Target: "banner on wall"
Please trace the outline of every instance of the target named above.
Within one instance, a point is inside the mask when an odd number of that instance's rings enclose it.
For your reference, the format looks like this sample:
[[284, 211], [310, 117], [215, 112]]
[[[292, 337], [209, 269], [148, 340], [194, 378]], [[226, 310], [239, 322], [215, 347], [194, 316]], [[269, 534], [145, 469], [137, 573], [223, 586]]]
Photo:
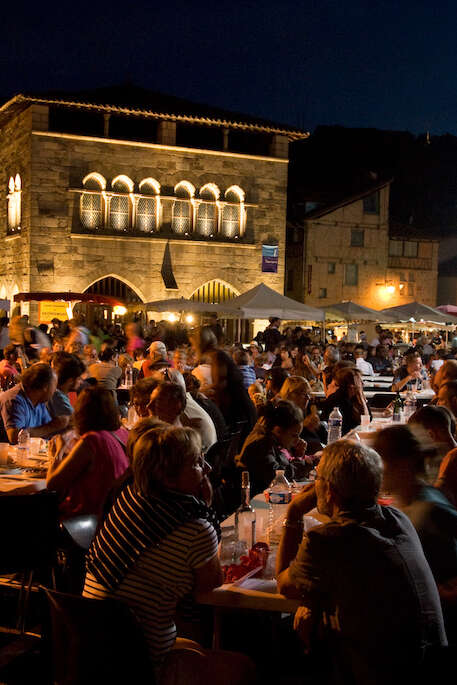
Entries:
[[39, 301], [39, 323], [50, 324], [52, 319], [56, 318], [62, 321], [66, 321], [69, 317], [68, 312], [69, 303], [64, 301]]
[[277, 246], [266, 245], [262, 245], [262, 272], [277, 273], [278, 267], [279, 247]]

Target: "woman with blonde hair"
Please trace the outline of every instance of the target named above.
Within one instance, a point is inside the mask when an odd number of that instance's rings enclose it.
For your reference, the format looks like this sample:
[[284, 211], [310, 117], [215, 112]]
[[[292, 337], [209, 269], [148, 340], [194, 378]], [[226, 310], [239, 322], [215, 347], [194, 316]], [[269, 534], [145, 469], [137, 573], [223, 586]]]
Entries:
[[310, 384], [306, 378], [296, 375], [294, 376], [289, 376], [284, 382], [278, 395], [278, 399], [287, 400], [293, 403], [301, 409], [304, 415], [303, 429], [300, 437], [308, 442], [308, 453], [313, 454], [322, 449], [327, 439], [327, 432], [324, 425], [321, 422], [315, 404], [309, 404], [312, 397], [312, 392]]

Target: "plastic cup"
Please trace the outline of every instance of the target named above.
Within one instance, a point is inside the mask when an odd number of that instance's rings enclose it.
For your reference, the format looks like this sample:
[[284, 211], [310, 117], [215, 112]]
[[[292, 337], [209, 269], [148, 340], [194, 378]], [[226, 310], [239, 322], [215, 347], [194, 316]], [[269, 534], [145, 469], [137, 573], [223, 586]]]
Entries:
[[369, 414], [365, 414], [361, 415], [361, 427], [366, 429], [368, 430], [370, 423], [371, 419]]
[[30, 448], [31, 454], [35, 456], [39, 454], [41, 448], [42, 440], [40, 437], [31, 437], [30, 440]]
[[6, 465], [8, 462], [9, 447], [10, 447], [9, 443], [0, 443], [0, 465]]

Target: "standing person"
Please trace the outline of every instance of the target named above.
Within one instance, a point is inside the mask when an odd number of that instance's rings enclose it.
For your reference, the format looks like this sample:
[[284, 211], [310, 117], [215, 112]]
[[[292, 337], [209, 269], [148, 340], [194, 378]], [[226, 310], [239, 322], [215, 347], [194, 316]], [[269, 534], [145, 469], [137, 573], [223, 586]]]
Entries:
[[[377, 503], [382, 477], [382, 463], [378, 454], [366, 446], [350, 441], [337, 441], [325, 448], [318, 469], [316, 482], [293, 499], [288, 509], [277, 561], [278, 591], [289, 597], [300, 598], [302, 604], [295, 617], [295, 627], [308, 650], [318, 646], [313, 638], [319, 631], [320, 641], [327, 649], [328, 659], [319, 666], [331, 672], [330, 682], [347, 683], [354, 685], [376, 685], [421, 682], [421, 670], [427, 650], [447, 645], [440, 601], [434, 580], [417, 535], [407, 516], [395, 508], [381, 507]], [[319, 512], [329, 517], [330, 521], [303, 533], [303, 516], [317, 504]]]
[[213, 399], [220, 409], [229, 428], [236, 431], [238, 422], [242, 422], [241, 433], [241, 438], [244, 439], [252, 429], [256, 420], [256, 414], [255, 409], [244, 386], [241, 374], [234, 362], [227, 353], [217, 347], [217, 341], [215, 335], [209, 327], [203, 327], [197, 331], [192, 339], [192, 343], [199, 357], [204, 355], [211, 367], [211, 373], [212, 385], [204, 392]]
[[280, 342], [282, 337], [279, 328], [281, 320], [277, 317], [269, 317], [269, 326], [264, 330], [263, 334], [263, 338], [265, 346], [265, 351], [268, 352], [273, 353]]
[[222, 327], [218, 321], [218, 317], [217, 313], [213, 312], [210, 316], [211, 321], [209, 325], [210, 328], [216, 337], [217, 343], [221, 347], [224, 343], [224, 337], [225, 339], [224, 332]]
[[135, 351], [139, 349], [143, 349], [145, 344], [144, 340], [141, 338], [139, 324], [132, 322], [126, 325], [125, 331], [127, 340], [126, 345], [126, 352], [133, 358]]
[[2, 353], [10, 341], [9, 335], [8, 320], [6, 316], [0, 318], [0, 354]]
[[77, 315], [69, 321], [70, 331], [69, 335], [66, 341], [66, 345], [65, 350], [72, 353], [72, 346], [77, 342], [81, 347], [81, 351], [85, 345], [89, 343], [89, 332], [87, 328], [83, 325], [84, 319], [81, 315]]

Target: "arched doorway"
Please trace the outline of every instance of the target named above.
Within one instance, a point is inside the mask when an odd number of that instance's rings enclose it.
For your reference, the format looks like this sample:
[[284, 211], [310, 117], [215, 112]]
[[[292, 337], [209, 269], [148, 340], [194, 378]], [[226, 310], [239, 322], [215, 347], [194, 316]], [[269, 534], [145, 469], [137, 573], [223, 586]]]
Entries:
[[[229, 284], [219, 279], [215, 279], [205, 283], [193, 292], [190, 299], [213, 304], [228, 302], [239, 295], [239, 291]], [[252, 336], [252, 326], [248, 320], [226, 319], [221, 319], [220, 322], [223, 328], [226, 341], [239, 341], [246, 342], [250, 340]]]
[[[109, 275], [92, 283], [83, 291], [86, 293], [109, 296], [118, 299], [127, 310], [130, 316], [137, 318], [141, 317], [142, 311], [138, 306], [138, 313], [134, 305], [140, 305], [143, 301], [137, 292], [130, 286], [122, 280], [115, 276]], [[114, 311], [112, 306], [79, 303], [75, 306], [75, 310], [84, 314], [88, 325], [115, 323], [121, 321], [124, 316], [118, 314]]]

